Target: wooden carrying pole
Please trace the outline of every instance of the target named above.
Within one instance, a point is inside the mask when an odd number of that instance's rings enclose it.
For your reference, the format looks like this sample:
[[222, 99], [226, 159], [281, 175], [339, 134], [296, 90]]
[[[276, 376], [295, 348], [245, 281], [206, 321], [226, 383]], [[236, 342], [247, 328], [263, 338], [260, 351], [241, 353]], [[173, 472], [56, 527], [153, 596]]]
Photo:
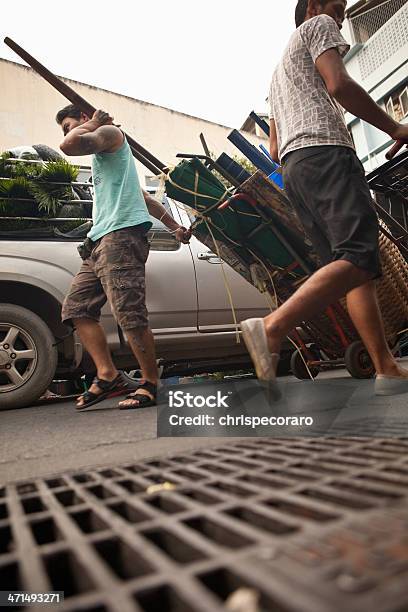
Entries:
[[[91, 117], [96, 109], [70, 87], [50, 71], [10, 38], [6, 37], [3, 42], [8, 46], [49, 83], [72, 103], [79, 107], [82, 112]], [[129, 144], [135, 158], [156, 175], [158, 175], [165, 170], [166, 166], [125, 132], [125, 136]]]

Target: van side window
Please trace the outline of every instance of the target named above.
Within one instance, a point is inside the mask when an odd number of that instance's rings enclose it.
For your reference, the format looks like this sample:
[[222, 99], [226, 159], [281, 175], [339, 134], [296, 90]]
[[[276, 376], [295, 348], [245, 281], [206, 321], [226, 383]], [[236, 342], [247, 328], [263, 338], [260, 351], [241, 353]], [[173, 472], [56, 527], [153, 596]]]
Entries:
[[[153, 225], [148, 234], [151, 250], [160, 251], [177, 251], [180, 247], [180, 243], [175, 239], [174, 235], [170, 233], [167, 227], [159, 220], [151, 216], [149, 217]], [[164, 195], [162, 203], [168, 213], [174, 218], [173, 214], [167, 198]]]

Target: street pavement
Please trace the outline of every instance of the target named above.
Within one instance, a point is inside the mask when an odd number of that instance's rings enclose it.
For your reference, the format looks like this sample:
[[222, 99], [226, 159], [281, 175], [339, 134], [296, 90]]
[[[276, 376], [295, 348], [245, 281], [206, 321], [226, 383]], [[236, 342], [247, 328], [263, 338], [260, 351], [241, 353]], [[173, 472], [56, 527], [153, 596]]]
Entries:
[[[58, 400], [23, 409], [0, 412], [0, 484], [53, 474], [58, 472], [122, 464], [127, 461], [135, 462], [151, 458], [220, 444], [220, 438], [156, 438], [156, 407], [140, 410], [118, 411], [117, 406], [119, 399], [115, 398], [100, 403], [92, 409], [79, 413], [75, 410], [73, 400]], [[408, 395], [391, 398], [375, 398], [369, 408], [370, 414], [399, 416], [400, 437], [406, 437], [408, 428], [401, 428], [405, 413], [408, 408]], [[372, 385], [374, 381], [353, 381], [343, 369], [321, 374], [316, 381], [335, 379], [337, 385], [361, 385], [362, 389]], [[305, 385], [291, 377], [278, 379], [290, 385]], [[355, 401], [352, 409], [359, 409], [363, 417], [368, 414], [364, 406], [358, 406]], [[227, 444], [232, 443], [238, 439], [230, 437]], [[408, 365], [407, 357], [404, 362]]]
[[0, 485], [19, 480], [43, 476], [63, 471], [118, 464], [128, 461], [134, 462], [151, 457], [218, 444], [220, 439], [190, 439], [156, 439], [156, 408], [147, 408], [139, 410], [121, 411], [116, 407], [120, 398], [114, 398], [103, 402], [84, 412], [76, 412], [73, 401], [58, 401], [28, 408], [0, 412]]

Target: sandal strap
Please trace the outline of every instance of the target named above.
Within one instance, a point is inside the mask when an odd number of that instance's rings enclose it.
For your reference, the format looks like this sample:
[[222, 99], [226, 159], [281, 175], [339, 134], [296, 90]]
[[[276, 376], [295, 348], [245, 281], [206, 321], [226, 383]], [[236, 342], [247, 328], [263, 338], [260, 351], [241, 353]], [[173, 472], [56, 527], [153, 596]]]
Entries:
[[85, 392], [78, 397], [83, 398], [84, 401], [82, 405], [84, 405], [89, 402], [94, 400], [99, 395], [92, 393], [94, 392], [87, 391]]
[[116, 378], [114, 380], [110, 381], [105, 380], [97, 377], [94, 378], [93, 382], [101, 391], [106, 392], [114, 389], [121, 382], [122, 382], [121, 376], [119, 373]]
[[136, 390], [135, 391], [136, 393], [139, 389], [143, 389], [147, 390], [151, 395], [153, 395], [155, 399], [157, 395], [157, 384], [155, 384], [149, 381], [145, 381], [144, 383], [140, 384]]
[[134, 408], [141, 408], [148, 407], [156, 405], [156, 398], [152, 399], [146, 395], [138, 393], [128, 398], [128, 402], [130, 400], [132, 404], [123, 405], [119, 405], [119, 410], [126, 410]]

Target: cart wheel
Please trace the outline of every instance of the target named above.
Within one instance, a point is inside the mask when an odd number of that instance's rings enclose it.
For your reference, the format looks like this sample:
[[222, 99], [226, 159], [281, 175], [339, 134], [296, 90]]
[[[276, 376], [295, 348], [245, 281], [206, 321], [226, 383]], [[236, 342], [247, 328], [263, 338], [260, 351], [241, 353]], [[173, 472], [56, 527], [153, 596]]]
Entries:
[[[295, 377], [301, 380], [305, 380], [310, 379], [310, 375], [306, 367], [299, 350], [296, 350], [291, 357], [290, 365], [292, 373]], [[315, 379], [319, 373], [319, 368], [315, 366], [309, 366], [310, 372]], [[313, 355], [318, 359], [318, 356]]]
[[355, 341], [348, 346], [345, 352], [345, 365], [348, 371], [354, 378], [363, 379], [373, 378], [375, 371], [374, 366], [364, 344], [360, 341]]

